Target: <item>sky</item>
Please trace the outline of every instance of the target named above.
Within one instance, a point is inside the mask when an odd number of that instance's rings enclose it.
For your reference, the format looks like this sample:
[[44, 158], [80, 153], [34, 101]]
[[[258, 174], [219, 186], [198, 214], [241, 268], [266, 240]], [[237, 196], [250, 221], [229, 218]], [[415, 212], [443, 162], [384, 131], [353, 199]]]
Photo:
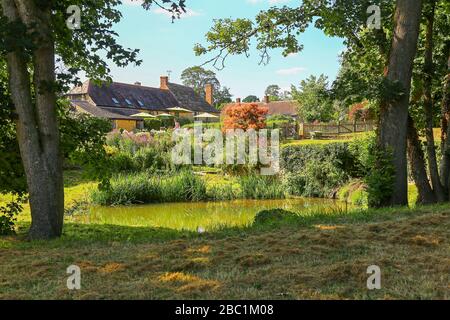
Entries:
[[[113, 28], [119, 33], [119, 43], [128, 48], [140, 48], [139, 58], [144, 62], [139, 66], [130, 65], [125, 68], [111, 67], [113, 80], [118, 82], [133, 83], [138, 81], [147, 86], [158, 87], [160, 75], [166, 75], [168, 70], [172, 71], [170, 82], [180, 83], [181, 72], [186, 68], [204, 63], [213, 55], [195, 56], [193, 48], [197, 42], [206, 45], [205, 36], [213, 24], [213, 19], [224, 18], [254, 18], [259, 11], [281, 5], [298, 6], [300, 0], [187, 0], [188, 13], [173, 23], [167, 13], [155, 7], [146, 12], [136, 1], [126, 0], [120, 8], [124, 18]], [[321, 31], [312, 27], [298, 38], [304, 46], [304, 51], [288, 57], [283, 57], [280, 50], [274, 50], [270, 52], [271, 59], [269, 65], [259, 65], [259, 56], [257, 50], [252, 50], [250, 57], [240, 56], [231, 56], [226, 60], [226, 69], [218, 71], [211, 65], [206, 65], [205, 68], [215, 71], [221, 84], [230, 88], [233, 98], [244, 98], [249, 95], [264, 96], [265, 89], [268, 85], [277, 84], [284, 90], [290, 88], [291, 84], [297, 85], [310, 75], [319, 75], [323, 73], [329, 77], [330, 81], [334, 80], [339, 69], [338, 55], [344, 48], [342, 39], [326, 37]]]

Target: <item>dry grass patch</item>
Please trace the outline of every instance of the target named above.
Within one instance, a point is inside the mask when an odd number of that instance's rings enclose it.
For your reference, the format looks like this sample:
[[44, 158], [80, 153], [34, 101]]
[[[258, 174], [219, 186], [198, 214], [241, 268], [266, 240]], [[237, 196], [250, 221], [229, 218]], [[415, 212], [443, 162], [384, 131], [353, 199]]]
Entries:
[[[446, 208], [438, 212], [422, 208], [413, 214], [375, 217], [373, 221], [340, 221], [333, 223], [326, 221], [307, 224], [284, 224], [268, 228], [252, 228], [234, 232], [228, 231], [188, 237], [182, 234], [178, 239], [151, 239], [134, 243], [114, 240], [110, 242], [92, 239], [83, 246], [66, 238], [46, 243], [28, 243], [14, 237], [0, 238], [0, 298], [7, 299], [178, 299], [450, 299], [450, 216]], [[76, 292], [67, 290], [65, 286], [67, 277], [66, 268], [73, 263], [80, 266], [82, 274], [82, 289]], [[367, 267], [374, 264], [380, 266], [382, 273], [382, 290], [370, 291], [366, 289]]]

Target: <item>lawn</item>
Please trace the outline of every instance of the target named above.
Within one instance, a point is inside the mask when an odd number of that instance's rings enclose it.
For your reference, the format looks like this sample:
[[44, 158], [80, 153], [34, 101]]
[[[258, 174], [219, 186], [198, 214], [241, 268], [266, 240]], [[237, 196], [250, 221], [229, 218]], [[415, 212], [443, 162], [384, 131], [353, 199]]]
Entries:
[[333, 143], [350, 141], [357, 138], [362, 137], [363, 137], [368, 133], [366, 132], [359, 132], [361, 133], [357, 133], [341, 134], [340, 136], [332, 138], [322, 139], [313, 139], [291, 140], [287, 140], [282, 143], [282, 146], [303, 145], [320, 145]]
[[[0, 238], [0, 299], [96, 299], [101, 298], [124, 299], [364, 299], [450, 299], [450, 205], [407, 209], [395, 209], [376, 211], [337, 212], [331, 215], [318, 213], [305, 216], [290, 215], [276, 223], [257, 224], [246, 228], [232, 228], [204, 234], [168, 229], [77, 223], [67, 218], [63, 238], [48, 242], [29, 242], [24, 239], [24, 231], [30, 226], [26, 213], [21, 217], [19, 235]], [[69, 173], [66, 188], [68, 206], [84, 198], [84, 189], [93, 186], [91, 182], [82, 180], [76, 173]], [[71, 291], [66, 288], [66, 268], [73, 264], [79, 265], [82, 274], [81, 291]], [[374, 264], [380, 266], [382, 273], [382, 290], [370, 291], [366, 289], [367, 267]]]

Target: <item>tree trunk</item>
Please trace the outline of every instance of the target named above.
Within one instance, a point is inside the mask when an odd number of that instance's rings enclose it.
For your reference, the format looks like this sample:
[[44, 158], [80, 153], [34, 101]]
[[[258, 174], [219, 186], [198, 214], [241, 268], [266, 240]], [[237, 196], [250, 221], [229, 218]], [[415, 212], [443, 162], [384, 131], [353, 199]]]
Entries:
[[445, 192], [440, 180], [437, 162], [433, 129], [434, 128], [433, 113], [432, 84], [434, 71], [433, 60], [433, 50], [434, 46], [433, 41], [434, 17], [435, 14], [436, 0], [429, 0], [430, 6], [425, 15], [426, 21], [425, 52], [424, 63], [424, 108], [426, 121], [425, 132], [427, 143], [428, 166], [430, 174], [433, 190], [436, 196], [436, 199], [440, 202], [444, 202], [446, 199]]
[[24, 1], [2, 0], [3, 14], [11, 21], [20, 21], [26, 25], [30, 32], [36, 32], [39, 36], [38, 46], [33, 53], [33, 81], [35, 96], [35, 102], [33, 103], [31, 91], [30, 76], [26, 56], [19, 50], [7, 53], [7, 58], [11, 96], [18, 115], [17, 126], [17, 135], [23, 163], [26, 175], [29, 194], [32, 222], [29, 234], [30, 239], [46, 239], [60, 236], [62, 232], [64, 209], [64, 195], [62, 171], [62, 160], [59, 149], [59, 134], [57, 122], [56, 103], [56, 97], [53, 91], [53, 86], [55, 82], [54, 46], [49, 27], [51, 10], [45, 12], [35, 7], [34, 2], [30, 1]]
[[407, 135], [407, 126], [408, 110], [410, 95], [413, 61], [416, 54], [422, 6], [422, 0], [397, 0], [395, 16], [395, 24], [393, 37], [389, 59], [389, 63], [386, 76], [389, 81], [398, 81], [404, 89], [404, 95], [395, 101], [382, 101], [380, 109], [380, 113], [378, 131], [378, 145], [381, 150], [386, 150], [392, 154], [392, 159], [395, 170], [395, 179], [392, 194], [386, 196], [381, 206], [408, 205], [407, 190], [408, 186], [407, 181], [407, 161], [406, 157]]
[[421, 144], [418, 138], [418, 134], [416, 129], [412, 118], [408, 116], [408, 130], [407, 134], [408, 138], [408, 156], [410, 164], [411, 169], [411, 173], [415, 183], [418, 189], [418, 195], [417, 204], [428, 204], [435, 203], [437, 200], [435, 195], [430, 185], [425, 167], [425, 163], [423, 151], [421, 147]]
[[442, 110], [441, 133], [442, 138], [441, 145], [441, 150], [442, 154], [441, 165], [440, 170], [441, 182], [447, 194], [449, 193], [450, 165], [450, 142], [448, 138], [450, 135], [450, 127], [449, 123], [450, 119], [450, 54], [449, 52], [448, 65], [448, 72], [445, 79], [444, 84], [443, 96], [441, 110]]

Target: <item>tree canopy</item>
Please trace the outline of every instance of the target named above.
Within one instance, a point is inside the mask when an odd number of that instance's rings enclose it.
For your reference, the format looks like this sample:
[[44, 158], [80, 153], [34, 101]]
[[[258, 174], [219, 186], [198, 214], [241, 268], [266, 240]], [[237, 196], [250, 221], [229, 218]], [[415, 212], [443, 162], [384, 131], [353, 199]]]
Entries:
[[322, 74], [318, 78], [312, 75], [308, 78], [300, 82], [299, 89], [292, 85], [292, 96], [299, 103], [298, 112], [299, 116], [305, 121], [312, 122], [317, 121], [322, 122], [326, 122], [331, 120], [333, 113], [333, 107], [328, 88], [328, 78]]
[[222, 87], [219, 80], [217, 78], [216, 73], [210, 70], [207, 70], [202, 67], [198, 66], [193, 66], [195, 67], [190, 67], [184, 70], [181, 75], [181, 80], [183, 84], [194, 89], [197, 93], [204, 97], [205, 95], [205, 88], [208, 83], [214, 86], [213, 95], [214, 105], [220, 109], [222, 108], [224, 104], [231, 102], [232, 95], [228, 87]]
[[[113, 29], [113, 25], [121, 20], [122, 15], [117, 7], [123, 2], [116, 0], [67, 1], [1, 0], [0, 15], [0, 69], [2, 92], [7, 81], [7, 94], [0, 92], [0, 96], [2, 108], [0, 124], [7, 127], [9, 136], [16, 132], [18, 147], [7, 137], [8, 145], [2, 145], [0, 149], [5, 150], [13, 157], [17, 157], [19, 148], [23, 166], [16, 165], [10, 168], [13, 173], [0, 170], [1, 175], [18, 176], [22, 169], [25, 174], [29, 196], [32, 219], [29, 237], [33, 239], [45, 239], [60, 236], [62, 232], [64, 212], [64, 196], [62, 163], [63, 149], [61, 145], [61, 130], [58, 118], [59, 106], [57, 99], [72, 85], [79, 83], [78, 73], [83, 70], [87, 77], [96, 80], [110, 80], [107, 59], [118, 66], [124, 67], [132, 63], [139, 65], [138, 50], [122, 47], [118, 42], [118, 35]], [[185, 10], [185, 0], [143, 0], [142, 7], [147, 10], [156, 5], [171, 13], [174, 20]], [[81, 9], [82, 20], [78, 28], [69, 28], [66, 21], [69, 17], [67, 9], [74, 5]], [[23, 184], [17, 183], [14, 188], [19, 191], [23, 188]], [[3, 110], [10, 110], [10, 105], [14, 106], [13, 112]], [[4, 75], [5, 67], [7, 71], [6, 80]]]
[[257, 96], [253, 95], [250, 95], [245, 98], [244, 98], [242, 102], [246, 103], [259, 102], [260, 100]]

